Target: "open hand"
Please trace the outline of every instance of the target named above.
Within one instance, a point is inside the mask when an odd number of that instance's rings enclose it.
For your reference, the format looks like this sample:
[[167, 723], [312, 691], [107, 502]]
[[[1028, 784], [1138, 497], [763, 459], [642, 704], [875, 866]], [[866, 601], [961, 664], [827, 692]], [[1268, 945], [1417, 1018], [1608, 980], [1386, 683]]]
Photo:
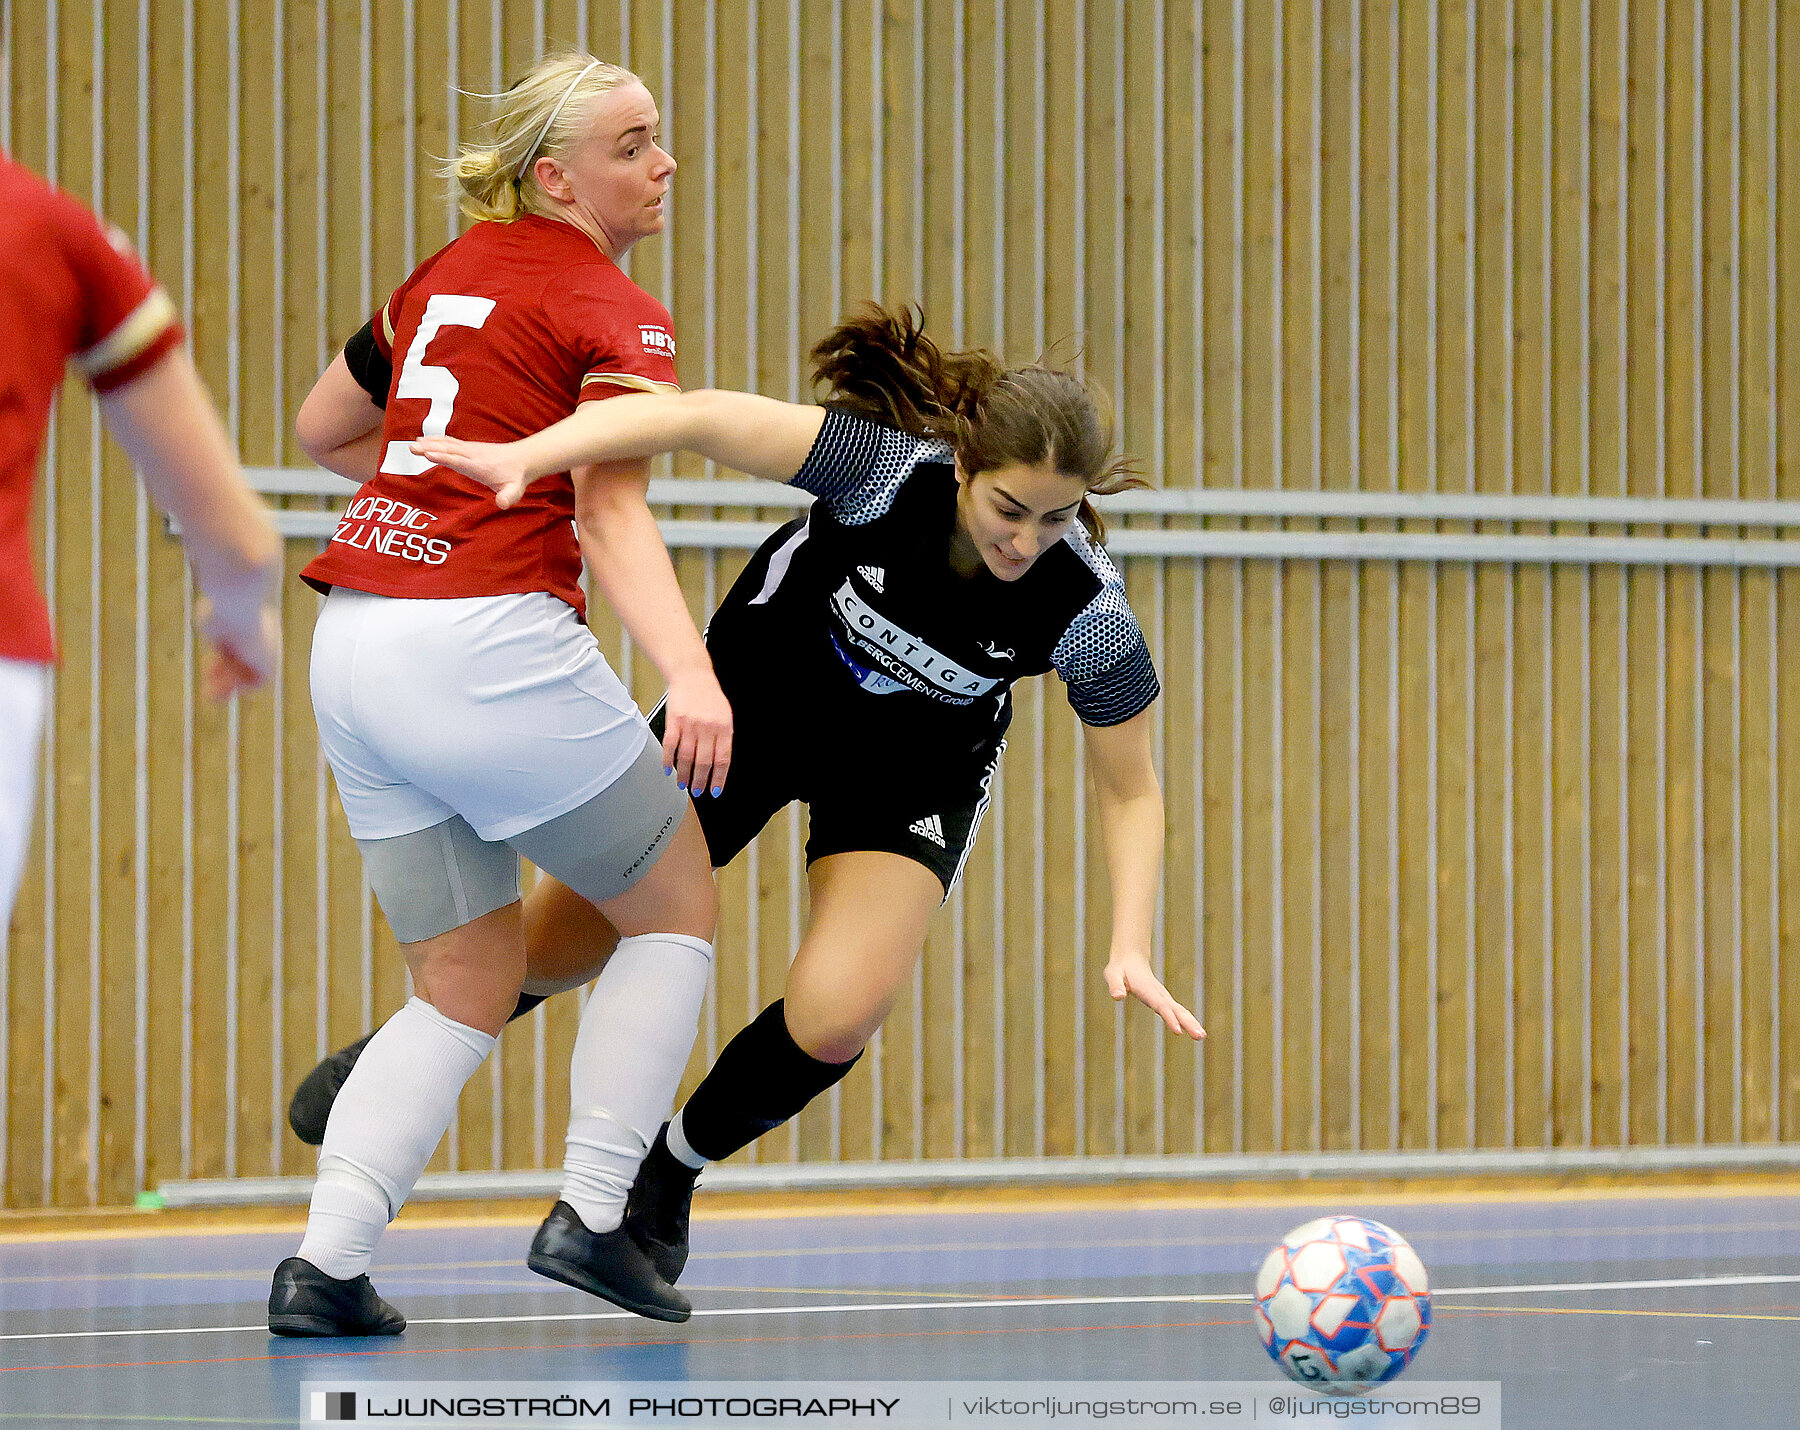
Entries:
[[442, 436], [424, 436], [410, 444], [412, 452], [482, 483], [495, 491], [497, 505], [502, 509], [511, 508], [520, 500], [530, 479], [525, 471], [523, 462], [513, 454], [513, 444], [474, 442]]
[[710, 667], [682, 673], [671, 680], [664, 703], [664, 766], [672, 768], [680, 784], [694, 797], [719, 793], [724, 787], [731, 760], [733, 728], [733, 712]]
[[1205, 1032], [1193, 1013], [1176, 1001], [1152, 969], [1149, 959], [1140, 951], [1121, 953], [1116, 949], [1103, 972], [1111, 998], [1121, 1002], [1128, 994], [1136, 998], [1160, 1017], [1172, 1033], [1183, 1034], [1196, 1040], [1205, 1038]]

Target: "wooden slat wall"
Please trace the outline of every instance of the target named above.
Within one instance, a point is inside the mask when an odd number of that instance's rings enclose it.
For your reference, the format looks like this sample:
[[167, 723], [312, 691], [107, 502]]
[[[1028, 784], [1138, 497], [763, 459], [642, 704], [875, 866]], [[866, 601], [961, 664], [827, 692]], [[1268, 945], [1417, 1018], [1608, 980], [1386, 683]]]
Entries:
[[[120, 222], [176, 297], [247, 464], [297, 464], [289, 417], [334, 346], [458, 223], [431, 168], [486, 111], [456, 91], [500, 88], [549, 43], [576, 43], [635, 67], [658, 95], [680, 168], [669, 234], [632, 255], [632, 274], [674, 309], [685, 380], [802, 396], [804, 345], [858, 297], [922, 300], [939, 334], [1029, 358], [1057, 341], [1116, 397], [1126, 441], [1164, 485], [1800, 497], [1800, 7], [1785, 0], [1364, 0], [1040, 0], [623, 0], [598, 4], [8, 0], [0, 142]], [[1800, 837], [1800, 595], [1789, 572], [1133, 559], [1127, 577], [1166, 678], [1158, 719], [1171, 829], [1159, 957], [1213, 1034], [1198, 1054], [1102, 994], [1107, 895], [1074, 722], [1056, 689], [1026, 687], [983, 842], [876, 1050], [847, 1084], [755, 1152], [763, 1159], [1725, 1142], [1800, 1138]], [[314, 597], [290, 580], [283, 677], [267, 695], [223, 711], [198, 701], [183, 568], [82, 396], [62, 404], [47, 459], [43, 558], [66, 649], [45, 749], [40, 831], [0, 982], [0, 1182], [6, 1206], [109, 1204], [168, 1177], [302, 1173], [311, 1163], [282, 1122], [285, 1091], [314, 1058], [398, 1004], [405, 978], [318, 760], [304, 678]], [[479, 1169], [555, 1163], [577, 999], [562, 999], [510, 1030], [434, 1166]], [[797, 810], [725, 873], [720, 969], [695, 1068], [776, 993], [805, 910]], [[730, 584], [743, 555], [678, 555], [697, 616]], [[658, 682], [601, 612], [599, 635], [646, 703]]]

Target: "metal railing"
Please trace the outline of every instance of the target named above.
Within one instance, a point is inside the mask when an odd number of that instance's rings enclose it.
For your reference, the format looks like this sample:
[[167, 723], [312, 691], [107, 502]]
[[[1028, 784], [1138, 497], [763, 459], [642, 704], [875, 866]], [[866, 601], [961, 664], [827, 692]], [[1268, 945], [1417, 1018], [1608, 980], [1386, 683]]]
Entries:
[[[1118, 555], [1255, 559], [1658, 565], [1780, 568], [1800, 565], [1800, 540], [1742, 537], [1343, 529], [1229, 529], [1114, 525], [1107, 548]], [[1133, 491], [1098, 499], [1109, 518], [1292, 520], [1625, 527], [1759, 529], [1800, 528], [1800, 502], [1397, 492], [1308, 491], [1228, 488]], [[804, 510], [810, 495], [780, 484], [756, 480], [671, 478], [652, 481], [648, 495], [653, 507]], [[759, 545], [779, 524], [773, 520], [667, 517], [659, 524], [671, 548], [748, 549]], [[350, 491], [347, 481], [317, 469], [251, 468], [245, 473], [258, 490], [268, 496], [346, 498]], [[275, 513], [278, 530], [294, 539], [329, 539], [339, 520], [336, 510], [281, 509]]]

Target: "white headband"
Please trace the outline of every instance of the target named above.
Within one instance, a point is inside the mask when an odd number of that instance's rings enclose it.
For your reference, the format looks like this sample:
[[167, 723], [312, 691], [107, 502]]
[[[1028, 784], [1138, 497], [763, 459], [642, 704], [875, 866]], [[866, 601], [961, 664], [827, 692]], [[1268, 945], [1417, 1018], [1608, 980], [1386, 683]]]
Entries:
[[545, 121], [532, 145], [520, 163], [514, 180], [521, 183], [530, 165], [537, 155], [555, 121], [581, 82], [591, 70], [599, 66], [600, 60], [593, 60], [580, 72]]

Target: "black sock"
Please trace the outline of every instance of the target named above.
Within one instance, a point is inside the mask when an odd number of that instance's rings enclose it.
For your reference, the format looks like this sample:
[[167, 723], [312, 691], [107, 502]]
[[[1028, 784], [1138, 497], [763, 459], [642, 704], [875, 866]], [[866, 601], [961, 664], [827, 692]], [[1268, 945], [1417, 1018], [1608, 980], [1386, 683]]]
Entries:
[[784, 1000], [775, 1001], [726, 1045], [714, 1065], [681, 1110], [681, 1130], [692, 1150], [711, 1161], [725, 1158], [791, 1118], [812, 1100], [846, 1076], [862, 1054], [842, 1063], [827, 1063], [811, 1057], [795, 1043], [785, 1024]]
[[645, 1175], [651, 1175], [658, 1181], [667, 1182], [672, 1178], [681, 1178], [691, 1183], [697, 1179], [701, 1170], [690, 1166], [678, 1158], [669, 1147], [666, 1136], [669, 1124], [665, 1123], [659, 1130], [644, 1158]]
[[515, 1009], [509, 1016], [509, 1022], [522, 1017], [544, 1002], [548, 995], [537, 995], [521, 992]]

